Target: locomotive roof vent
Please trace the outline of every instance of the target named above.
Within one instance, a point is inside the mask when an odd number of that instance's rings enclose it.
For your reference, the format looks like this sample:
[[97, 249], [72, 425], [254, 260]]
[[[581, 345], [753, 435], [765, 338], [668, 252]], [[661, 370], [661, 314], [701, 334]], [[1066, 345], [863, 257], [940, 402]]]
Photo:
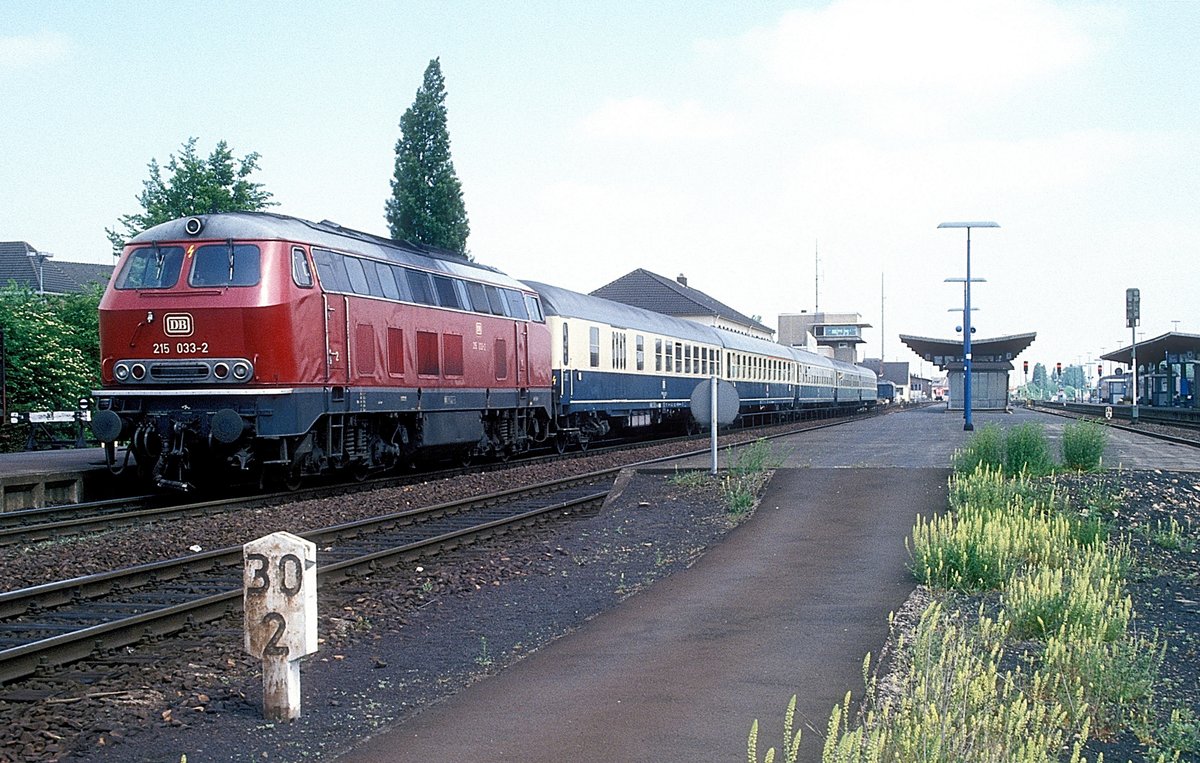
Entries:
[[195, 216], [187, 219], [184, 223], [185, 232], [189, 235], [194, 236], [198, 235], [204, 227], [204, 220], [200, 217], [196, 217]]

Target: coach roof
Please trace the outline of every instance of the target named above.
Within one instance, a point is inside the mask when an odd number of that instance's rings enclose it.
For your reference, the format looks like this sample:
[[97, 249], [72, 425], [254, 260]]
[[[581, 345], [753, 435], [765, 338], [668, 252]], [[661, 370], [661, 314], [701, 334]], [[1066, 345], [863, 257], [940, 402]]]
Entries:
[[639, 330], [668, 337], [714, 345], [721, 345], [721, 339], [712, 328], [694, 322], [657, 313], [617, 302], [572, 291], [538, 282], [526, 281], [526, 285], [538, 292], [541, 296], [546, 313], [562, 317], [583, 319], [612, 326], [619, 329]]

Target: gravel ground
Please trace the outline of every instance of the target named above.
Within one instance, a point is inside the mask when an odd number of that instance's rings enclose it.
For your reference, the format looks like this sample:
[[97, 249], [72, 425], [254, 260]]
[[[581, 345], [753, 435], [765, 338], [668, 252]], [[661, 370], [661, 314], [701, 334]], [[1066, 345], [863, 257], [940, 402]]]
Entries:
[[[523, 531], [398, 570], [322, 591], [321, 650], [303, 662], [304, 717], [289, 725], [263, 723], [259, 667], [241, 651], [240, 615], [201, 627], [183, 639], [170, 639], [132, 651], [143, 662], [115, 667], [98, 662], [77, 665], [51, 683], [25, 682], [0, 689], [0, 760], [178, 761], [183, 753], [192, 761], [328, 759], [363, 737], [457, 691], [572, 630], [657, 579], [685, 567], [734, 525], [713, 489], [674, 486], [664, 473], [637, 474], [604, 511]], [[1130, 588], [1141, 632], [1157, 632], [1168, 645], [1156, 704], [1161, 714], [1180, 707], [1200, 713], [1200, 474], [1123, 471], [1065, 481], [1079, 499], [1099, 495], [1101, 482], [1117, 497], [1107, 505], [1117, 525], [1127, 529], [1141, 561]], [[212, 517], [190, 523], [186, 537], [152, 528], [35, 547], [0, 560], [0, 573], [9, 588], [47, 579], [47, 555], [85, 567], [95, 558], [97, 570], [178, 554], [194, 543], [209, 548], [239, 543], [277, 529], [300, 530], [370, 514], [536, 479], [528, 470], [596, 469], [598, 463], [589, 459], [404, 488], [255, 512], [253, 516]], [[1114, 730], [1089, 753], [1104, 752], [1106, 761], [1144, 760], [1144, 750], [1129, 731]], [[44, 685], [57, 691], [50, 700], [24, 701], [21, 695]]]

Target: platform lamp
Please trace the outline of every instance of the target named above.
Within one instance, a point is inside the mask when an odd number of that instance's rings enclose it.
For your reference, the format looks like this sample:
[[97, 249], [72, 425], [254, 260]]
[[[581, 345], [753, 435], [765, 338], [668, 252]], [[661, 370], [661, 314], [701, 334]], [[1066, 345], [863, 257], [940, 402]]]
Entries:
[[964, 375], [964, 431], [973, 431], [971, 388], [972, 365], [971, 350], [971, 330], [970, 321], [971, 315], [970, 286], [972, 282], [970, 260], [970, 228], [996, 228], [1001, 227], [995, 222], [983, 221], [973, 222], [944, 222], [939, 224], [937, 228], [965, 228], [967, 232], [966, 265], [966, 277], [964, 281], [963, 336]]

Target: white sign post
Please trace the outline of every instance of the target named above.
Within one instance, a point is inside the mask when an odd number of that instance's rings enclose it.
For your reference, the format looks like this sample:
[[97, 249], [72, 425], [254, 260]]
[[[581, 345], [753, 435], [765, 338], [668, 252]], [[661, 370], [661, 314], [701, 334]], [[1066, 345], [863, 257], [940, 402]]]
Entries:
[[288, 532], [277, 532], [243, 545], [244, 567], [243, 573], [245, 629], [244, 645], [247, 652], [263, 661], [263, 703], [264, 718], [273, 721], [290, 721], [301, 715], [299, 659], [317, 650], [316, 545]]

